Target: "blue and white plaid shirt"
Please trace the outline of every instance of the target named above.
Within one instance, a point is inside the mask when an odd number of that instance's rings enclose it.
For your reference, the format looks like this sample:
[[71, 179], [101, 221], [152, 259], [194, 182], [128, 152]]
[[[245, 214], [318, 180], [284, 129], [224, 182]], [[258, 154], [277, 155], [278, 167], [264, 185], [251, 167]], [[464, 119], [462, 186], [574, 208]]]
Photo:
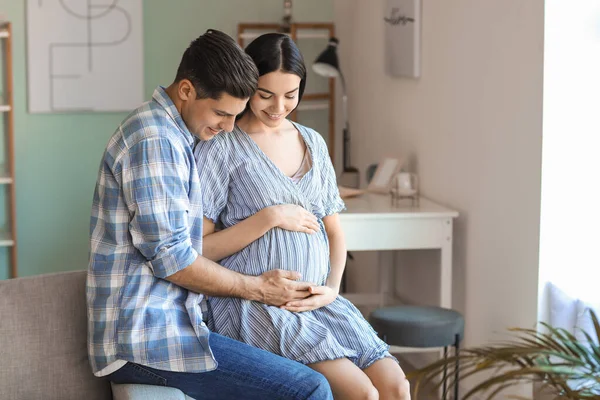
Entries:
[[202, 321], [203, 295], [190, 292], [164, 279], [191, 264], [201, 252], [203, 211], [199, 178], [193, 154], [194, 139], [165, 90], [160, 87], [155, 90], [152, 100], [131, 113], [122, 123], [110, 140], [102, 160], [93, 201], [90, 230], [91, 244], [87, 283], [88, 333], [88, 353], [93, 372], [99, 376], [128, 361], [163, 370], [183, 372], [203, 372], [217, 367], [208, 343], [209, 330]]

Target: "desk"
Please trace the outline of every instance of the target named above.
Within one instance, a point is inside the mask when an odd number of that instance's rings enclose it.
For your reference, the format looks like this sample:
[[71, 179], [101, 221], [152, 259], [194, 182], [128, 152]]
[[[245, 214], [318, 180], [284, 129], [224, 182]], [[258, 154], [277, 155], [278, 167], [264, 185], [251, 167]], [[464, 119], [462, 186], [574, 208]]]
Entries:
[[[451, 309], [452, 295], [452, 235], [453, 218], [458, 217], [458, 212], [443, 207], [425, 198], [421, 198], [418, 206], [411, 206], [409, 201], [401, 201], [397, 207], [392, 206], [391, 199], [389, 195], [367, 193], [357, 197], [345, 199], [347, 210], [340, 214], [341, 225], [345, 234], [348, 251], [383, 250], [435, 249], [441, 250], [440, 306]], [[385, 286], [389, 287], [391, 280], [388, 272], [380, 275], [381, 289], [380, 294], [354, 294], [348, 293], [342, 294], [357, 305], [385, 303], [387, 295]]]

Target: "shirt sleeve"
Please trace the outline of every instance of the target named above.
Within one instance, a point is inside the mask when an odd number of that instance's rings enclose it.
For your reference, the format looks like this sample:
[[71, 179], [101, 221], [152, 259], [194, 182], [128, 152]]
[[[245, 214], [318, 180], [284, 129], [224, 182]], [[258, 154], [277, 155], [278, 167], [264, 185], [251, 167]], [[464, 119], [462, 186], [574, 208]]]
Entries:
[[335, 171], [325, 142], [319, 134], [315, 132], [317, 136], [317, 142], [320, 168], [323, 191], [321, 201], [323, 217], [335, 214], [345, 210], [345, 204], [340, 196]]
[[198, 256], [191, 243], [188, 216], [190, 206], [188, 194], [189, 187], [190, 161], [182, 149], [164, 137], [144, 138], [129, 149], [123, 168], [123, 187], [124, 195], [131, 217], [129, 228], [133, 244], [146, 259], [155, 276], [162, 278], [169, 276], [190, 265]]
[[200, 183], [202, 187], [202, 203], [204, 216], [212, 221], [216, 224], [219, 222], [220, 216], [227, 204], [230, 179], [227, 157], [227, 152], [217, 138], [207, 141], [199, 142], [195, 150], [194, 154], [198, 170]]

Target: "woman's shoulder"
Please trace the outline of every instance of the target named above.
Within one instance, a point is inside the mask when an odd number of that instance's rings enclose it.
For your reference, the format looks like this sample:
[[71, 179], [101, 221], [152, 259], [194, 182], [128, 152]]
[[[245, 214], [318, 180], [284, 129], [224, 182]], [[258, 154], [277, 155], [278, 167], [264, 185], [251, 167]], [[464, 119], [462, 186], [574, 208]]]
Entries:
[[306, 140], [307, 140], [314, 146], [318, 146], [319, 148], [323, 147], [327, 148], [326, 143], [322, 135], [314, 129], [298, 123], [296, 122], [292, 122], [295, 126], [300, 132]]
[[221, 152], [226, 153], [230, 152], [234, 147], [236, 141], [237, 143], [237, 136], [239, 135], [239, 131], [237, 127], [231, 132], [224, 131], [219, 133], [209, 140], [203, 141], [199, 141], [196, 147], [199, 150], [213, 152]]

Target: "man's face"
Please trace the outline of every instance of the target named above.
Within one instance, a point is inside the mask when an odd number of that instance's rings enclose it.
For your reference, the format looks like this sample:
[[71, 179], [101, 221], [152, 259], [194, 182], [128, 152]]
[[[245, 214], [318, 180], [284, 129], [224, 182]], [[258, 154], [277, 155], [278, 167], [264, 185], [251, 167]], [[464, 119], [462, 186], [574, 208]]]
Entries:
[[184, 97], [182, 100], [181, 115], [188, 128], [192, 134], [205, 141], [212, 139], [221, 131], [232, 131], [235, 123], [235, 117], [245, 109], [248, 99], [241, 99], [233, 97], [224, 92], [218, 100], [210, 99], [196, 99], [196, 92], [190, 82], [188, 88], [182, 88]]

